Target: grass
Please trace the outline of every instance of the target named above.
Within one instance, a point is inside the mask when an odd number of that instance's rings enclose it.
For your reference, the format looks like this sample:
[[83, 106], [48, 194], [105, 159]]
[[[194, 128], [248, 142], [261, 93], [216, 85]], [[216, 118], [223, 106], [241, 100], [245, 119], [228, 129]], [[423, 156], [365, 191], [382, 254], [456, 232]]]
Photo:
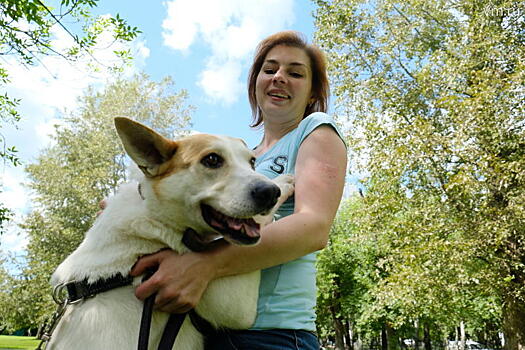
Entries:
[[36, 349], [40, 341], [34, 337], [14, 336], [8, 336], [0, 335], [0, 350], [7, 349], [13, 349], [32, 350]]

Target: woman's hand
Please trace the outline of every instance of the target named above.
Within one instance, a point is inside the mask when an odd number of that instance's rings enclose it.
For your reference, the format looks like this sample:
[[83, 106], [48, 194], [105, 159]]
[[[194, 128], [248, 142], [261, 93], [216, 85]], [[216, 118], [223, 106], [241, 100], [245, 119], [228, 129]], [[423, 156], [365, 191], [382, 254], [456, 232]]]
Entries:
[[96, 217], [100, 216], [105, 208], [107, 207], [107, 203], [106, 199], [101, 200], [98, 204], [101, 210], [96, 213]]
[[155, 308], [170, 313], [185, 313], [196, 307], [209, 283], [215, 276], [213, 267], [204, 254], [191, 252], [180, 255], [171, 250], [163, 250], [154, 254], [145, 256], [139, 259], [131, 271], [131, 275], [138, 276], [146, 272], [147, 269], [158, 267], [157, 271], [146, 281], [136, 288], [135, 295], [142, 300], [157, 292], [155, 299]]

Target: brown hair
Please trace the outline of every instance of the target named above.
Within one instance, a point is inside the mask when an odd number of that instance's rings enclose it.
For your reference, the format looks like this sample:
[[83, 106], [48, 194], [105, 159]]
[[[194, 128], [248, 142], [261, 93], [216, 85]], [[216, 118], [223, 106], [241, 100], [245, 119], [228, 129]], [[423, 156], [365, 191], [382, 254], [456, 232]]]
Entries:
[[256, 49], [256, 53], [248, 77], [248, 90], [249, 100], [252, 112], [253, 122], [250, 126], [254, 128], [263, 124], [262, 112], [257, 103], [256, 94], [256, 80], [266, 57], [269, 51], [276, 46], [281, 45], [300, 48], [304, 50], [310, 60], [312, 75], [312, 94], [314, 101], [306, 107], [303, 119], [307, 116], [314, 112], [326, 112], [328, 107], [329, 85], [326, 69], [326, 61], [324, 53], [315, 45], [308, 44], [304, 37], [301, 33], [294, 31], [281, 31], [270, 36], [260, 42]]

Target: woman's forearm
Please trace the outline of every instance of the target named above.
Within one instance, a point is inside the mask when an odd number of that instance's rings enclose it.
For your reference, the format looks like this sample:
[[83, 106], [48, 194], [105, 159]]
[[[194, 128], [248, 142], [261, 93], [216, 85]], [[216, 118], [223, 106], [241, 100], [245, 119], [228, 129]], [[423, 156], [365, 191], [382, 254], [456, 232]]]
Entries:
[[246, 247], [231, 245], [226, 245], [212, 252], [203, 253], [217, 266], [216, 278], [254, 271], [284, 263], [321, 249], [326, 245], [329, 228], [328, 224], [314, 215], [307, 213], [297, 213], [286, 217], [263, 228], [260, 243], [254, 246]]

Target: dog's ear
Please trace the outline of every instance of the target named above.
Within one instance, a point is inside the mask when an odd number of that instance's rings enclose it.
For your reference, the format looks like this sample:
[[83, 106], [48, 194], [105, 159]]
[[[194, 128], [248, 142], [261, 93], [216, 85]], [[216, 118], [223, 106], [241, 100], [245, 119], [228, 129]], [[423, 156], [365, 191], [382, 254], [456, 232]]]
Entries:
[[177, 147], [177, 143], [166, 138], [147, 127], [130, 119], [122, 117], [116, 117], [114, 121], [117, 132], [127, 153], [131, 158], [139, 167], [146, 176], [151, 177], [159, 175], [160, 165], [169, 160], [175, 154]]

